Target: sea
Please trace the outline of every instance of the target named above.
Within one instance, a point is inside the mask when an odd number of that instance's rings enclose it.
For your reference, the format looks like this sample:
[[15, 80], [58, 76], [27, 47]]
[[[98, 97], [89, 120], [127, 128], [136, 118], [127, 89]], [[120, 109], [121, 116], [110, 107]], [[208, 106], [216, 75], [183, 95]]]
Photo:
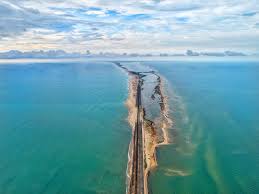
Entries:
[[155, 67], [159, 72], [165, 78], [169, 96], [171, 115], [175, 124], [170, 131], [172, 144], [157, 148], [158, 166], [150, 175], [149, 187], [151, 192], [155, 194], [166, 194], [170, 193], [183, 194], [195, 194], [202, 193], [211, 194], [215, 193], [230, 194], [254, 194], [259, 193], [259, 91], [259, 61], [244, 59], [231, 59], [218, 58], [216, 59], [201, 59], [183, 60], [164, 62], [146, 62], [146, 64]]
[[126, 172], [128, 157], [128, 148], [132, 133], [127, 121], [128, 112], [125, 102], [128, 96], [128, 75], [111, 62], [116, 61], [129, 62], [137, 67], [147, 67], [157, 72], [162, 78], [165, 92], [168, 98], [168, 103], [173, 124], [169, 130], [170, 144], [157, 147], [156, 151], [158, 166], [149, 173], [149, 193], [154, 194], [191, 194], [204, 193], [212, 194], [216, 193], [255, 194], [259, 193], [259, 65], [259, 59], [245, 57], [239, 58], [215, 57], [211, 58], [193, 57], [166, 58], [160, 58], [110, 59], [96, 60], [92, 59], [68, 60], [10, 60], [0, 61], [0, 194], [7, 194], [107, 194], [126, 193]]
[[79, 194], [112, 193], [116, 194], [125, 193], [126, 172], [128, 155], [128, 146], [131, 136], [131, 130], [127, 122], [127, 109], [124, 103], [128, 95], [128, 79], [124, 72], [107, 62], [89, 62], [83, 61], [25, 62], [5, 63], [0, 65], [0, 194]]

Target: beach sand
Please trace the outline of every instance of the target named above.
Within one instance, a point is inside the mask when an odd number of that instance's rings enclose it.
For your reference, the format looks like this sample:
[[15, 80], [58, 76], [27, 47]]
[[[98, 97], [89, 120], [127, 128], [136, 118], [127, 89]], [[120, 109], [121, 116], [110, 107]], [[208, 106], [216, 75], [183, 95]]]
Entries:
[[128, 163], [126, 172], [127, 176], [126, 183], [126, 193], [128, 193], [130, 185], [132, 172], [133, 154], [133, 137], [135, 126], [134, 128], [137, 118], [137, 112], [138, 110], [136, 104], [137, 87], [139, 79], [139, 77], [131, 74], [127, 71], [129, 74], [128, 93], [128, 97], [125, 103], [128, 109], [128, 117], [127, 119], [132, 129], [132, 136], [129, 147], [128, 152]]
[[[165, 94], [163, 81], [159, 75], [153, 72], [150, 73], [157, 76], [157, 82], [154, 88], [154, 94], [158, 95], [160, 100], [159, 102], [160, 108], [160, 125], [156, 126], [152, 120], [148, 120], [145, 116], [145, 111], [146, 111], [143, 107], [140, 113], [143, 123], [143, 140], [144, 150], [143, 148], [144, 156], [144, 190], [145, 194], [148, 194], [148, 177], [151, 170], [157, 167], [156, 149], [160, 146], [170, 144], [170, 139], [168, 134], [168, 130], [172, 125], [172, 120], [170, 119], [169, 112], [168, 98]], [[137, 120], [137, 113], [138, 109], [136, 105], [137, 86], [139, 81], [142, 77], [136, 72], [130, 71], [119, 63], [115, 63], [116, 66], [122, 69], [127, 72], [129, 76], [128, 91], [128, 97], [125, 103], [128, 109], [128, 119], [127, 117], [129, 123], [132, 128], [132, 138], [129, 147], [128, 155], [127, 178], [127, 186], [126, 193], [128, 193], [129, 188], [131, 179], [132, 169], [133, 141], [133, 136], [134, 132], [135, 124]], [[162, 130], [162, 137], [163, 141], [159, 140], [158, 134], [158, 130]]]
[[[168, 145], [170, 143], [170, 139], [168, 133], [168, 129], [173, 126], [171, 125], [173, 124], [171, 119], [169, 115], [169, 111], [168, 98], [169, 97], [165, 96], [164, 87], [162, 80], [160, 76], [156, 74], [158, 77], [158, 81], [155, 92], [160, 96], [160, 106], [161, 122], [159, 127], [155, 126], [153, 121], [151, 121], [145, 118], [145, 113], [144, 116], [144, 142], [145, 147], [144, 150], [145, 154], [144, 155], [145, 157], [146, 167], [144, 171], [144, 180], [145, 188], [146, 193], [148, 193], [148, 177], [151, 170], [157, 167], [157, 163], [156, 152], [157, 147], [164, 145]], [[161, 128], [163, 136], [163, 141], [159, 143], [157, 132], [158, 128]]]

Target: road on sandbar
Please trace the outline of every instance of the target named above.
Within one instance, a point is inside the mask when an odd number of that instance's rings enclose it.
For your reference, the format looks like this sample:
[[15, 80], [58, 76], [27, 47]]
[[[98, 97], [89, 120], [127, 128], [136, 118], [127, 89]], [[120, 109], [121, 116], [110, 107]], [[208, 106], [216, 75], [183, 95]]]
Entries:
[[132, 176], [129, 190], [129, 194], [144, 194], [144, 169], [143, 162], [144, 164], [143, 153], [143, 129], [142, 125], [143, 121], [141, 114], [142, 109], [141, 98], [141, 84], [142, 80], [140, 79], [139, 78], [138, 83], [136, 97], [137, 117], [135, 128], [133, 136], [133, 157], [132, 172]]

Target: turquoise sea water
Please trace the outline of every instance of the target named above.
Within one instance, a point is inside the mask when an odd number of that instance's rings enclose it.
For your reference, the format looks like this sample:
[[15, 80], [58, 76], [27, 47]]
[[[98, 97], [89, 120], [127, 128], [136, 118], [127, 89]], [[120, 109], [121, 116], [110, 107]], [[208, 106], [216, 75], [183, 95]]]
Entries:
[[127, 110], [123, 103], [127, 97], [127, 76], [121, 71], [110, 63], [98, 62], [57, 62], [53, 63], [12, 63], [0, 65], [0, 194], [50, 194], [59, 193], [63, 194], [100, 193], [125, 193], [125, 174], [126, 170], [128, 145], [131, 135], [131, 130], [126, 122]]
[[[127, 75], [108, 62], [57, 62], [26, 62], [20, 63], [10, 62], [0, 65], [0, 194], [28, 194], [43, 193], [80, 194], [105, 193], [114, 194], [125, 193], [126, 171], [128, 146], [131, 136], [131, 130], [127, 123], [127, 110], [124, 103], [127, 97]], [[158, 60], [130, 63], [140, 71], [147, 68], [157, 70], [165, 80], [165, 91], [169, 95], [170, 113], [174, 122], [174, 127], [168, 130], [173, 144], [159, 147], [157, 153], [159, 166], [151, 172], [149, 181], [150, 192], [154, 194], [162, 194], [233, 193], [237, 194], [241, 193], [254, 194], [259, 193], [259, 83], [259, 62], [254, 61], [222, 60], [182, 60], [162, 62]]]
[[169, 130], [173, 144], [159, 148], [157, 153], [158, 157], [158, 168], [151, 172], [150, 181], [150, 189], [153, 194], [164, 194], [173, 193], [181, 194], [214, 193], [240, 193], [254, 194], [259, 193], [259, 100], [259, 62], [245, 61], [186, 61], [159, 62], [142, 62], [144, 64], [153, 66], [167, 80], [166, 84], [170, 100], [171, 115], [174, 121], [174, 127]]

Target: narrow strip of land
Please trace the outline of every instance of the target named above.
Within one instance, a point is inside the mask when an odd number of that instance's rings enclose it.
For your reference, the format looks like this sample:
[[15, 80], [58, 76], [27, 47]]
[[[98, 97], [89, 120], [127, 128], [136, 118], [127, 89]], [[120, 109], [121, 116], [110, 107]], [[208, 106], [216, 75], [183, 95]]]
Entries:
[[144, 169], [143, 165], [144, 161], [143, 154], [143, 130], [142, 123], [143, 123], [141, 115], [142, 108], [141, 101], [141, 79], [138, 79], [138, 83], [136, 97], [137, 117], [137, 118], [134, 131], [133, 140], [133, 159], [132, 172], [132, 176], [129, 188], [129, 193], [132, 194], [144, 194], [144, 178], [143, 173], [144, 175]]
[[141, 98], [141, 88], [143, 80], [142, 81], [143, 73], [145, 72], [139, 72], [131, 71], [119, 63], [118, 62], [114, 62], [115, 65], [121, 68], [131, 75], [136, 76], [137, 80], [136, 101], [135, 99], [136, 104], [135, 105], [137, 109], [137, 115], [135, 125], [133, 131], [133, 136], [132, 140], [133, 146], [132, 156], [131, 175], [130, 181], [128, 186], [127, 194], [146, 194], [148, 193], [146, 186], [145, 188], [144, 179], [144, 139], [143, 134], [144, 136], [143, 127], [143, 110]]
[[[164, 95], [161, 82], [161, 77], [154, 71], [133, 71], [123, 65], [119, 62], [114, 62], [115, 65], [128, 73], [132, 79], [129, 83], [129, 103], [129, 116], [128, 118], [133, 130], [132, 131], [132, 137], [131, 142], [129, 146], [129, 157], [127, 171], [127, 194], [148, 194], [148, 177], [151, 169], [155, 168], [157, 166], [156, 153], [156, 148], [161, 145], [165, 145], [169, 143], [169, 138], [167, 133], [167, 129], [171, 127], [172, 123], [171, 119], [169, 117], [169, 110], [167, 102], [167, 99]], [[156, 100], [160, 108], [160, 116], [157, 118], [160, 119], [160, 123], [156, 123], [150, 119], [147, 118], [146, 113], [147, 107], [144, 107], [141, 100], [142, 94], [141, 95], [142, 89], [145, 90], [145, 84], [147, 84], [147, 78], [143, 78], [149, 76], [156, 76], [154, 83], [152, 82], [154, 88], [150, 97], [152, 100]], [[157, 135], [162, 132], [162, 138]]]

